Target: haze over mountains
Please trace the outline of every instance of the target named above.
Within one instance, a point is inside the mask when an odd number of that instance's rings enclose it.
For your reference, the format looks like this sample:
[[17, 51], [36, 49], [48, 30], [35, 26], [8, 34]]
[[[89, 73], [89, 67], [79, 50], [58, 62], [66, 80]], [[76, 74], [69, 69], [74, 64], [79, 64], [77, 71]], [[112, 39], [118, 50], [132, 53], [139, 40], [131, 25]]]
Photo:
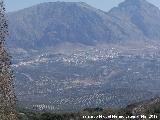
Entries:
[[149, 3], [145, 0], [126, 0], [117, 7], [113, 8], [109, 12], [105, 12], [92, 7], [82, 2], [51, 2], [41, 4], [12, 13], [8, 13], [10, 32], [10, 36], [8, 40], [8, 45], [11, 51], [13, 58], [13, 66], [16, 76], [16, 90], [19, 101], [25, 102], [30, 108], [47, 109], [58, 111], [69, 110], [75, 110], [87, 107], [104, 107], [108, 106], [113, 107], [121, 107], [131, 103], [150, 98], [159, 95], [160, 91], [159, 87], [160, 85], [159, 79], [160, 77], [160, 53], [159, 49], [160, 39], [160, 10], [155, 6]]
[[75, 3], [73, 2], [53, 2], [40, 4], [29, 8], [24, 9], [20, 11], [11, 13], [8, 14], [10, 22], [10, 37], [8, 43], [10, 46], [19, 47], [27, 49], [32, 48], [30, 49], [44, 48], [57, 45], [58, 44], [66, 42], [75, 43], [80, 43], [86, 45], [93, 45], [103, 43], [122, 43], [126, 42], [143, 40], [148, 41], [156, 40], [159, 41], [160, 37], [160, 22], [159, 24], [160, 16], [160, 10], [156, 7], [145, 0], [127, 0], [122, 3], [117, 7], [112, 9], [107, 13], [92, 7], [84, 3], [80, 2]]

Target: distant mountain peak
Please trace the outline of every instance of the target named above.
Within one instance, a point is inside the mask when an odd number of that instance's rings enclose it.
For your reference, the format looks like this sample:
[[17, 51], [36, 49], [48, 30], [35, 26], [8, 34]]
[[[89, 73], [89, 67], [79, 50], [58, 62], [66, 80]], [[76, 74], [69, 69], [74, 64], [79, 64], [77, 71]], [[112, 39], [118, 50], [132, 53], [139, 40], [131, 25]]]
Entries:
[[[139, 14], [138, 16], [135, 17], [142, 16], [140, 15], [145, 14], [145, 16], [151, 16], [154, 14], [152, 13], [157, 14], [159, 14], [160, 13], [159, 8], [152, 4], [146, 0], [125, 0], [125, 1], [119, 4], [118, 7], [115, 7], [110, 10], [109, 13], [114, 15], [116, 13], [118, 17], [122, 17], [121, 16], [120, 14], [124, 14], [122, 15], [126, 14], [128, 16], [134, 16], [138, 14]], [[155, 15], [158, 16], [160, 15]]]
[[150, 3], [146, 0], [125, 0], [125, 1], [119, 4], [119, 6], [114, 8], [109, 11], [109, 14], [112, 16], [114, 16], [123, 20], [125, 19], [126, 20], [137, 27], [138, 29], [142, 31], [142, 32], [147, 38], [152, 39], [156, 39], [160, 37], [160, 23], [159, 25], [160, 17], [160, 12], [159, 8], [154, 5]]
[[43, 3], [12, 13], [8, 14], [9, 18], [10, 28], [10, 34], [9, 45], [14, 46], [19, 46], [25, 48], [39, 49], [52, 46], [58, 45], [65, 42], [76, 43], [87, 45], [92, 45], [104, 43], [123, 43], [127, 41], [131, 42], [137, 40], [160, 40], [160, 10], [149, 2], [145, 0], [126, 0], [118, 5], [119, 6], [112, 9], [107, 13], [93, 7], [83, 2], [49, 2]]
[[157, 7], [155, 6], [146, 0], [125, 0], [124, 2], [120, 3], [118, 7], [128, 7], [132, 6], [143, 7]]
[[56, 2], [47, 2], [39, 4], [40, 5], [61, 5], [68, 6], [72, 5], [79, 6], [89, 6], [87, 3], [83, 2], [66, 2], [62, 1], [58, 1]]
[[144, 0], [126, 0], [123, 2], [119, 4], [129, 3], [127, 4], [131, 3], [133, 4], [137, 4], [150, 3], [148, 1]]

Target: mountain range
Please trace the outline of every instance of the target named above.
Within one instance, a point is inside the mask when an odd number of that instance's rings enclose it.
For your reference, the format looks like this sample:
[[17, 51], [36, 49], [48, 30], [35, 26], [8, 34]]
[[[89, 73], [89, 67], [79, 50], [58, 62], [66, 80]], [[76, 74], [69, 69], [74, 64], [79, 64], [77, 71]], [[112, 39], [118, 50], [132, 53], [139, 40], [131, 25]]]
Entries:
[[160, 9], [145, 0], [126, 0], [107, 12], [102, 11], [82, 2], [54, 2], [42, 3], [19, 11], [8, 13], [9, 25], [9, 37], [7, 41], [7, 44], [11, 54], [13, 56], [12, 65], [16, 78], [15, 85], [18, 101], [28, 108], [43, 110], [46, 109], [57, 111], [70, 111], [82, 109], [89, 107], [123, 107], [127, 105], [154, 97], [160, 95], [159, 83], [160, 73], [160, 18]]
[[54, 2], [44, 3], [28, 8], [16, 12], [8, 13], [10, 32], [10, 36], [8, 41], [8, 45], [12, 47], [16, 47], [26, 49], [42, 49], [55, 46], [66, 43], [89, 45], [105, 44], [112, 43], [123, 43], [141, 41], [159, 41], [160, 37], [160, 22], [159, 24], [160, 16], [160, 10], [156, 7], [145, 0], [127, 0], [119, 5], [119, 6], [112, 9], [108, 12], [103, 11], [92, 7], [82, 2]]

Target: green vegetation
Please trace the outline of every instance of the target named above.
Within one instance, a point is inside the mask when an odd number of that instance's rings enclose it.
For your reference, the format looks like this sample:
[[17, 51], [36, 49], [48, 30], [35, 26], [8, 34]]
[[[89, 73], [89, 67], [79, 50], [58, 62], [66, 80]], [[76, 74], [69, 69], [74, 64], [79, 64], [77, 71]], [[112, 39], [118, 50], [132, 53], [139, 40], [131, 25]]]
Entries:
[[[152, 120], [159, 120], [160, 118], [160, 103], [159, 99], [155, 99], [155, 100], [145, 102], [137, 104], [130, 105], [125, 108], [117, 109], [113, 109], [91, 108], [87, 108], [79, 112], [75, 113], [61, 113], [43, 112], [37, 112], [26, 110], [19, 110], [19, 119], [22, 120], [84, 120], [88, 118], [83, 118], [83, 116], [89, 117], [87, 116], [93, 116], [95, 117], [101, 115], [105, 116], [114, 115], [119, 116], [123, 116], [127, 117], [128, 116], [145, 115], [147, 116], [147, 119], [145, 120], [149, 120], [148, 117], [151, 115], [157, 115], [158, 118], [156, 119], [149, 119]], [[92, 120], [107, 120], [105, 119], [100, 119], [96, 118]], [[126, 119], [129, 120], [134, 120], [132, 119]], [[138, 120], [142, 120], [140, 119], [135, 119]], [[118, 120], [117, 118], [116, 120]], [[124, 118], [123, 120], [125, 120]]]

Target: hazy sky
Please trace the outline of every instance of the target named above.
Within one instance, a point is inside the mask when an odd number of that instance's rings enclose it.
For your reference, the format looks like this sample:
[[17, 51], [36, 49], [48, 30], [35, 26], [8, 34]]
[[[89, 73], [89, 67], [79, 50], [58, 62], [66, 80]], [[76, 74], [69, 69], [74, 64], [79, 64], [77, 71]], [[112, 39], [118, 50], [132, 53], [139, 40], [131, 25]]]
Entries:
[[[81, 1], [85, 2], [97, 8], [101, 9], [105, 11], [107, 11], [113, 7], [118, 5], [121, 2], [125, 0], [5, 0], [6, 6], [6, 8], [8, 12], [13, 11], [14, 11], [28, 7], [39, 3], [48, 2], [63, 1], [70, 2], [70, 1], [74, 2]], [[150, 2], [154, 4], [158, 7], [160, 8], [160, 0], [147, 0]]]

